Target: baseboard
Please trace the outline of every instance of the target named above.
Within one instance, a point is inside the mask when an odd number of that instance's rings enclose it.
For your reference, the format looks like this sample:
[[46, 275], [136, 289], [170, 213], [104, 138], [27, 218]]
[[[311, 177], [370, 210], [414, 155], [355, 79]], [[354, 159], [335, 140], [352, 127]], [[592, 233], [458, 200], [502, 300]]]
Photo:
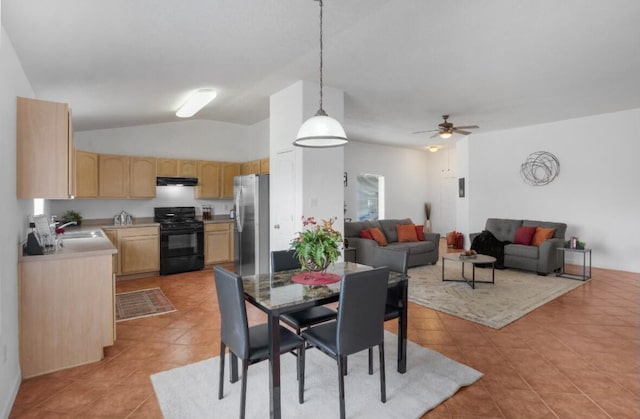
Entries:
[[6, 401], [7, 403], [0, 411], [0, 418], [8, 418], [11, 412], [14, 403], [18, 393], [21, 381], [21, 373], [19, 369], [16, 376], [12, 387], [9, 396]]

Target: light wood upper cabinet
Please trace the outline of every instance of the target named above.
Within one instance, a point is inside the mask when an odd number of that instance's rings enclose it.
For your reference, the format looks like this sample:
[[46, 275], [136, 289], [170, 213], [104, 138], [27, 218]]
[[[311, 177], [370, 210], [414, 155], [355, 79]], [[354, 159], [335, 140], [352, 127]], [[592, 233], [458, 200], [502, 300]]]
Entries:
[[105, 198], [127, 198], [129, 190], [129, 156], [99, 154], [99, 196]]
[[220, 181], [220, 168], [221, 164], [219, 162], [209, 161], [198, 161], [197, 165], [198, 167], [197, 175], [198, 179], [198, 186], [196, 187], [195, 196], [197, 198], [218, 198], [221, 196]]
[[173, 177], [178, 176], [178, 159], [157, 158], [156, 169], [156, 175], [160, 177]]
[[156, 196], [156, 158], [140, 157], [130, 157], [129, 168], [130, 168], [129, 183], [129, 197], [134, 198], [152, 198]]
[[240, 175], [241, 167], [241, 163], [232, 163], [228, 162], [226, 163], [222, 163], [221, 168], [221, 198], [233, 198], [234, 194], [234, 177]]
[[17, 193], [17, 198], [33, 198], [66, 199], [73, 195], [74, 191], [73, 164], [73, 142], [72, 129], [70, 125], [70, 112], [67, 104], [17, 97], [17, 117], [16, 121]]
[[98, 198], [98, 169], [99, 161], [98, 154], [79, 150], [76, 150], [75, 155], [75, 176], [76, 182], [75, 187], [76, 191], [75, 196], [78, 198]]
[[270, 168], [270, 163], [269, 158], [265, 158], [260, 160], [260, 174], [269, 174]]
[[260, 160], [255, 160], [253, 161], [245, 162], [241, 164], [241, 174], [244, 175], [255, 174], [259, 174], [260, 172]]
[[205, 225], [205, 264], [208, 265], [234, 261], [233, 223], [210, 223]]
[[198, 162], [195, 160], [178, 160], [178, 177], [198, 177]]

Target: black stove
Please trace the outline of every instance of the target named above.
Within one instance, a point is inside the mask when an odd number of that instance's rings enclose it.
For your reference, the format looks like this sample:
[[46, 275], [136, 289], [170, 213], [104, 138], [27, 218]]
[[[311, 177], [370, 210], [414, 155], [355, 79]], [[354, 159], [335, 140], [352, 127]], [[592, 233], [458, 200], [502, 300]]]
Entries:
[[160, 274], [163, 275], [204, 269], [204, 225], [202, 221], [195, 219], [195, 207], [156, 207], [154, 211], [154, 221], [160, 223]]

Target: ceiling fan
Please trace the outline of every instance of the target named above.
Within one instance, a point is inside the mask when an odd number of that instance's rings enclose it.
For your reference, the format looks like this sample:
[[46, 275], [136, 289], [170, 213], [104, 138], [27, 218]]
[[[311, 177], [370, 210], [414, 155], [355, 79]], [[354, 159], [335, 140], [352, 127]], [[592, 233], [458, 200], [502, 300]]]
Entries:
[[454, 133], [458, 133], [464, 135], [468, 135], [472, 133], [465, 130], [472, 129], [476, 129], [480, 127], [476, 125], [460, 126], [454, 126], [452, 122], [448, 122], [449, 115], [443, 115], [444, 122], [439, 124], [439, 128], [438, 129], [418, 131], [413, 133], [414, 134], [438, 131], [430, 137], [433, 138], [439, 136], [444, 139], [450, 138]]

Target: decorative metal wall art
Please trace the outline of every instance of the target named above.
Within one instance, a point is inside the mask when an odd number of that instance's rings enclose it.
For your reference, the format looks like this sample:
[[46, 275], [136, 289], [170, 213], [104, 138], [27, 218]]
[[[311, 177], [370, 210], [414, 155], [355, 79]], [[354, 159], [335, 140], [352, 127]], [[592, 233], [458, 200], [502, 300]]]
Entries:
[[521, 166], [520, 172], [524, 181], [529, 184], [535, 186], [543, 186], [548, 184], [554, 180], [558, 175], [560, 171], [560, 163], [556, 156], [548, 152], [543, 151], [539, 151], [529, 155], [525, 162]]

